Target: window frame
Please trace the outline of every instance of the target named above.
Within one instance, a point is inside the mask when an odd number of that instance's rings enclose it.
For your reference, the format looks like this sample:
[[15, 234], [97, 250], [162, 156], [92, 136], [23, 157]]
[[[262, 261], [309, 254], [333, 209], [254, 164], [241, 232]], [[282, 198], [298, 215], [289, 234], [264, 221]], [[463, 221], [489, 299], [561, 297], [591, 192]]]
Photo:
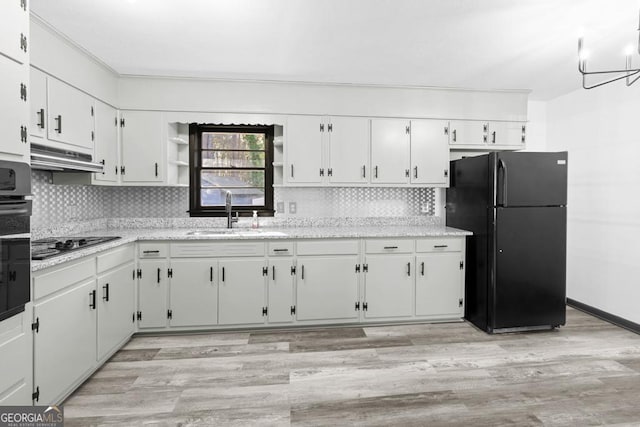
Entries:
[[265, 134], [265, 160], [264, 169], [265, 175], [264, 194], [265, 204], [260, 206], [240, 206], [232, 205], [232, 211], [240, 216], [251, 216], [254, 210], [258, 211], [259, 216], [274, 216], [273, 183], [273, 165], [274, 149], [273, 145], [274, 133], [274, 126], [260, 125], [234, 125], [212, 124], [201, 124], [191, 123], [189, 127], [189, 213], [190, 217], [219, 217], [226, 216], [225, 206], [201, 206], [201, 170], [223, 170], [227, 169], [240, 170], [252, 170], [256, 168], [210, 168], [202, 166], [202, 134], [208, 132], [251, 133]]

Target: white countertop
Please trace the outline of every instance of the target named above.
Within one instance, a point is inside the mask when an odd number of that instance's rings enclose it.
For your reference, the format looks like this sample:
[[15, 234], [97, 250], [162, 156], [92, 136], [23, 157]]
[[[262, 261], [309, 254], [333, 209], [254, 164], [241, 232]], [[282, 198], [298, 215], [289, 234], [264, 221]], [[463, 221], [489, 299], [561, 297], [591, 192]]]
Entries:
[[[33, 260], [30, 265], [33, 272], [37, 271], [70, 261], [118, 247], [128, 243], [139, 241], [183, 241], [214, 240], [218, 241], [239, 240], [321, 239], [360, 238], [413, 237], [456, 236], [465, 236], [473, 234], [467, 231], [439, 225], [423, 226], [324, 227], [262, 228], [255, 230], [248, 228], [236, 228], [234, 234], [225, 234], [227, 229], [197, 229], [173, 228], [133, 229], [100, 229], [87, 233], [81, 233], [82, 236], [118, 236], [122, 238], [40, 261]], [[222, 234], [189, 234], [195, 231], [203, 231], [207, 233], [218, 233]]]

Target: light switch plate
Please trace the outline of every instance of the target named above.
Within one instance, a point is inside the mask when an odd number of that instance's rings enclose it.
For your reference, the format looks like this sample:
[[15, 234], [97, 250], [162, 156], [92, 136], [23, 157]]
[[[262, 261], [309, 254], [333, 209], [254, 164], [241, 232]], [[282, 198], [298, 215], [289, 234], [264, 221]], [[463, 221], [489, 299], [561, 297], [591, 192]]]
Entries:
[[286, 213], [285, 212], [284, 206], [284, 202], [280, 201], [282, 202], [277, 202], [276, 207], [276, 212], [282, 214]]
[[289, 202], [289, 214], [295, 214], [297, 211], [297, 206], [296, 202]]

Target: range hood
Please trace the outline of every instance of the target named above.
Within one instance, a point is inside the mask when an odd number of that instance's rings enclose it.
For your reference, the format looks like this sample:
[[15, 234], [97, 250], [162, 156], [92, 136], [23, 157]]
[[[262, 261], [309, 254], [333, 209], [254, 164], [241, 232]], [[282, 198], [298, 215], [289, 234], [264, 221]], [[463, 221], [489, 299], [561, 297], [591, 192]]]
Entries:
[[31, 144], [31, 168], [36, 169], [56, 171], [83, 172], [92, 172], [99, 173], [103, 172], [104, 164], [92, 162], [92, 155], [66, 150], [53, 148], [37, 144]]

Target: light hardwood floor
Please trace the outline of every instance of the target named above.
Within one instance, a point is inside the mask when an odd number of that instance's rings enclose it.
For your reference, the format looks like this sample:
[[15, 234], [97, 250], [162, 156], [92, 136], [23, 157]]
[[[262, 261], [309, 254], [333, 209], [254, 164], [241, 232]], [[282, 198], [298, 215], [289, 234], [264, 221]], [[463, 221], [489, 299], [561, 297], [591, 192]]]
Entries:
[[323, 329], [308, 331], [218, 333], [176, 336], [142, 336], [134, 338], [64, 403], [66, 426], [111, 425], [261, 425], [368, 425], [429, 426], [452, 425], [479, 426], [537, 426], [640, 425], [640, 336], [569, 308], [567, 325], [555, 331], [490, 336], [466, 323], [431, 324]]

